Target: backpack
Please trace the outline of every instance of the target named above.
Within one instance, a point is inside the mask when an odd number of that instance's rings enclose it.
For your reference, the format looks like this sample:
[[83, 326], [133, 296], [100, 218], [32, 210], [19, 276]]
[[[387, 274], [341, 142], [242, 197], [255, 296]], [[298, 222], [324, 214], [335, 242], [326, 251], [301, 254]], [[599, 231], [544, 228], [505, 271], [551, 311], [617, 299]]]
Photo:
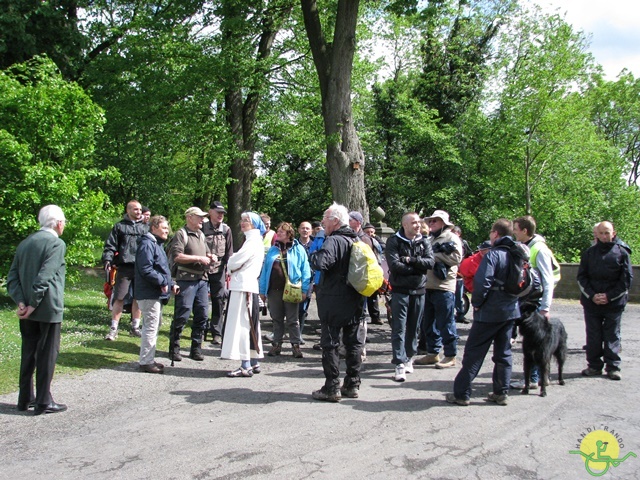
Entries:
[[382, 286], [383, 280], [383, 271], [376, 258], [373, 251], [368, 245], [361, 241], [355, 240], [352, 244], [349, 260], [349, 265], [347, 279], [348, 284], [350, 285], [363, 296], [369, 297], [375, 293]]
[[529, 260], [529, 250], [527, 246], [519, 242], [515, 242], [510, 246], [500, 246], [496, 247], [507, 250], [510, 258], [506, 280], [502, 282], [496, 279], [496, 281], [499, 285], [498, 289], [522, 299], [533, 300], [542, 296], [542, 285], [537, 271], [531, 267]]

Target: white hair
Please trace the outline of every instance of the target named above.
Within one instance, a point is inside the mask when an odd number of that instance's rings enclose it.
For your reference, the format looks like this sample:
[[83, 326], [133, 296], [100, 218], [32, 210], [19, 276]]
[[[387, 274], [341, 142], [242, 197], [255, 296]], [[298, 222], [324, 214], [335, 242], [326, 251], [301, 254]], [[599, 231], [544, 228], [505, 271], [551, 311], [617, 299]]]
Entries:
[[43, 207], [42, 207], [39, 213], [38, 218], [41, 227], [46, 228], [55, 228], [60, 221], [66, 221], [64, 214], [62, 210], [59, 206], [55, 205], [48, 205]]
[[335, 202], [326, 210], [325, 215], [329, 217], [338, 219], [342, 225], [349, 225], [349, 214], [348, 210], [345, 206], [338, 204]]

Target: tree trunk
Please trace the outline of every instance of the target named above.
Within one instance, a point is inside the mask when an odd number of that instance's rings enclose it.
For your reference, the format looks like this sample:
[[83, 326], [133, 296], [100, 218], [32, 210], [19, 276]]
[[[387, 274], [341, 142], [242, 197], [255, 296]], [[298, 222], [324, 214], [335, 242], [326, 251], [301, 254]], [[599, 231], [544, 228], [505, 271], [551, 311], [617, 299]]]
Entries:
[[339, 0], [336, 19], [333, 42], [328, 44], [323, 34], [316, 0], [301, 0], [304, 22], [320, 84], [322, 103], [322, 109], [327, 147], [327, 164], [334, 200], [352, 210], [360, 211], [367, 221], [368, 213], [364, 182], [364, 155], [352, 117], [351, 90], [351, 78], [356, 42], [355, 34], [358, 15], [359, 0]]
[[[227, 187], [228, 207], [227, 221], [233, 232], [235, 245], [239, 246], [243, 238], [239, 225], [241, 213], [252, 208], [251, 191], [255, 173], [254, 169], [255, 147], [255, 128], [258, 108], [264, 84], [268, 81], [269, 68], [265, 61], [270, 56], [275, 38], [283, 22], [289, 16], [294, 4], [294, 0], [283, 0], [279, 2], [271, 2], [262, 15], [260, 27], [261, 32], [256, 51], [254, 78], [250, 79], [237, 78], [232, 72], [228, 72], [228, 87], [225, 96], [225, 106], [227, 122], [235, 142], [237, 154], [233, 161], [230, 174], [232, 180]], [[238, 42], [247, 41], [237, 29], [237, 21], [246, 22], [251, 21], [245, 17], [245, 7], [232, 1], [226, 4], [224, 19], [221, 26], [225, 43], [232, 52]], [[243, 101], [243, 91], [247, 91], [246, 99]], [[261, 82], [256, 82], [255, 78], [260, 78]]]

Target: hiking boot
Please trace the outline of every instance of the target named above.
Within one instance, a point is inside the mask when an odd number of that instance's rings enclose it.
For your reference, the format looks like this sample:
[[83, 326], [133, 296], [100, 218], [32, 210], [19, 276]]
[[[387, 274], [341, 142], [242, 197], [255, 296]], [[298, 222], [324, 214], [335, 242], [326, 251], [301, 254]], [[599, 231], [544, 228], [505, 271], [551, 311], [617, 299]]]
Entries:
[[456, 398], [454, 394], [452, 393], [447, 393], [445, 398], [446, 402], [459, 405], [462, 406], [467, 406], [471, 403], [469, 399], [462, 399]]
[[107, 341], [115, 341], [118, 335], [118, 331], [117, 328], [111, 328], [105, 337], [106, 342]]
[[602, 371], [601, 370], [597, 370], [590, 367], [586, 368], [587, 369], [582, 370], [581, 374], [584, 376], [589, 376], [587, 377], [594, 376], [598, 376], [602, 375]]
[[406, 380], [405, 367], [403, 363], [396, 365], [395, 370], [393, 377], [392, 377], [394, 381], [399, 382], [403, 382]]
[[405, 372], [406, 374], [410, 374], [414, 373], [413, 360], [414, 362], [413, 357], [411, 358], [409, 358], [407, 362], [404, 365]]
[[141, 338], [141, 329], [136, 327], [134, 327], [132, 326], [130, 330], [130, 336]]
[[190, 358], [196, 361], [203, 361], [204, 359], [204, 357], [199, 349], [196, 350], [191, 350], [189, 355], [189, 359]]
[[435, 368], [438, 369], [442, 369], [456, 366], [456, 357], [454, 356], [449, 356], [445, 357], [436, 364], [435, 363]]
[[336, 403], [341, 400], [341, 392], [328, 392], [324, 386], [319, 390], [315, 390], [317, 391], [312, 392], [312, 398], [317, 400], [331, 402]]
[[496, 394], [492, 392], [488, 394], [487, 401], [493, 402], [497, 404], [502, 406], [506, 406], [508, 403], [508, 396], [505, 394]]
[[294, 359], [295, 358], [303, 358], [303, 354], [300, 349], [300, 346], [297, 344], [292, 344], [292, 350]]
[[607, 377], [612, 380], [618, 381], [621, 380], [620, 370], [609, 370], [607, 373]]
[[351, 398], [358, 398], [359, 396], [358, 388], [357, 386], [353, 386], [349, 387], [342, 386], [340, 390], [341, 395], [342, 397]]
[[281, 343], [274, 343], [269, 351], [267, 355], [270, 356], [279, 356], [281, 353]]
[[413, 362], [414, 365], [433, 365], [438, 363], [442, 358], [440, 352], [433, 354], [428, 354], [422, 358], [418, 359]]

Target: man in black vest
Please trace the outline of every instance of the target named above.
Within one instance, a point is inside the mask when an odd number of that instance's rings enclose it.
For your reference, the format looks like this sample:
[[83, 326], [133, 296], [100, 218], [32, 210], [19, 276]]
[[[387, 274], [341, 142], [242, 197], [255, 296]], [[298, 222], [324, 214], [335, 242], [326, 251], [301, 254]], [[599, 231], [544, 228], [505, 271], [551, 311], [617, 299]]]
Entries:
[[[34, 415], [62, 412], [67, 409], [67, 405], [55, 403], [50, 392], [50, 385], [53, 377], [60, 344], [61, 323], [63, 318], [65, 275], [66, 271], [65, 260], [66, 245], [59, 237], [63, 233], [66, 220], [62, 211], [57, 205], [49, 205], [41, 208], [38, 218], [41, 228], [38, 232], [33, 233], [18, 246], [7, 280], [8, 293], [18, 306], [17, 314], [20, 320], [20, 331], [22, 339], [22, 352], [19, 385], [20, 389], [17, 407], [19, 411], [25, 411], [34, 406]], [[36, 370], [36, 387], [34, 395], [33, 376]]]
[[197, 207], [191, 207], [185, 211], [186, 225], [177, 232], [171, 244], [169, 255], [177, 266], [176, 280], [180, 291], [175, 298], [174, 318], [171, 324], [169, 354], [172, 361], [182, 361], [182, 356], [180, 352], [180, 340], [182, 332], [193, 310], [194, 315], [192, 328], [190, 358], [197, 361], [205, 360], [201, 350], [202, 339], [206, 326], [208, 314], [208, 270], [212, 261], [217, 261], [217, 257], [211, 254], [204, 235], [201, 230], [204, 218], [208, 215]]

